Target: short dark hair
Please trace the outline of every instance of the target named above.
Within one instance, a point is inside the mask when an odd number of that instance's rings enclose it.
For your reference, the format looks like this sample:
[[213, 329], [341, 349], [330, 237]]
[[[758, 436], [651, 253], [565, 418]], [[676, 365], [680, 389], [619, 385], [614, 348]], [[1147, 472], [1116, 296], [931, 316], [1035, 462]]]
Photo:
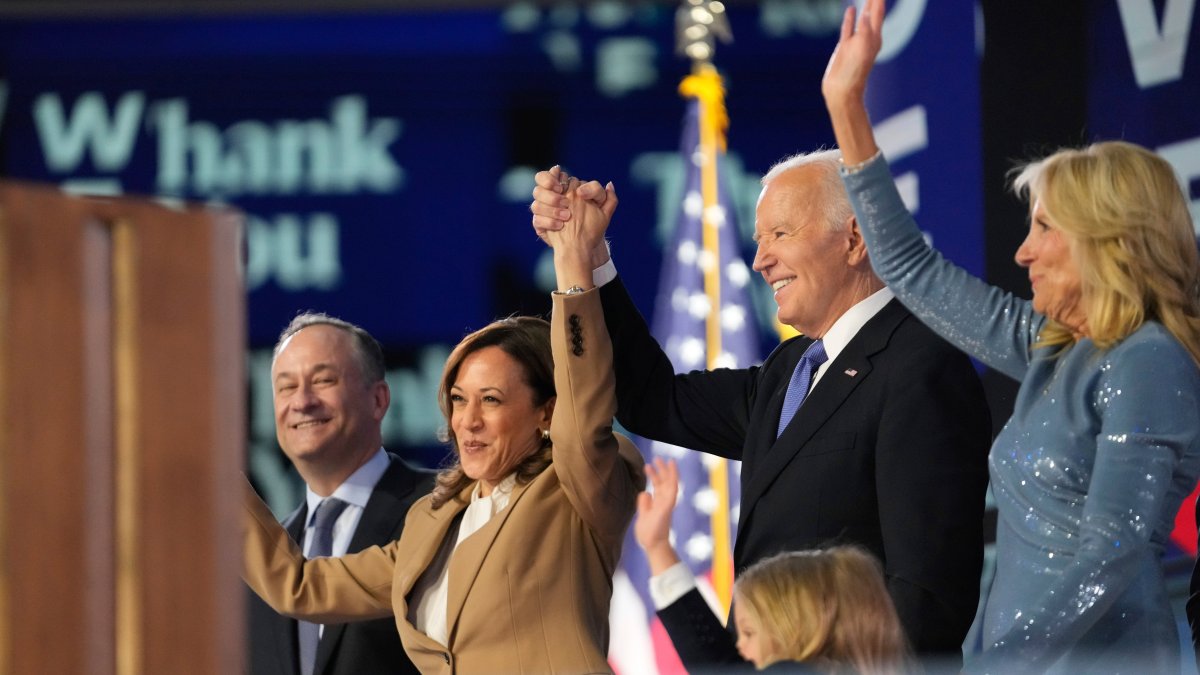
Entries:
[[315, 325], [327, 325], [348, 332], [354, 339], [356, 356], [366, 383], [371, 384], [383, 380], [385, 375], [385, 364], [382, 349], [378, 341], [369, 333], [359, 326], [324, 313], [308, 311], [297, 315], [281, 332], [273, 350], [273, 360], [277, 358], [287, 340], [302, 329]]

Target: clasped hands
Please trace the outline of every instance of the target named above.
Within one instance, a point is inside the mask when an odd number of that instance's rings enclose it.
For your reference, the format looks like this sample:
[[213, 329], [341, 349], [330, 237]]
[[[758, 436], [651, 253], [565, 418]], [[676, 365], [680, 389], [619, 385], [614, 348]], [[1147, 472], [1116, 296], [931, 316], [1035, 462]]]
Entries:
[[584, 182], [570, 175], [556, 165], [550, 169], [536, 173], [531, 205], [532, 224], [537, 236], [558, 253], [564, 249], [586, 252], [594, 269], [608, 260], [607, 248], [604, 243], [604, 236], [618, 201], [612, 182], [603, 187], [598, 181]]

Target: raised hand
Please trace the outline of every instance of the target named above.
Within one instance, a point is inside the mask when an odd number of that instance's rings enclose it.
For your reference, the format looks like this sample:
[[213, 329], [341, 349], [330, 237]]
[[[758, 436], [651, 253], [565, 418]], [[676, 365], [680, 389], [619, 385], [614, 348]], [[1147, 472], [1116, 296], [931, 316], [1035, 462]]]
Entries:
[[618, 203], [614, 187], [611, 182], [606, 186], [601, 186], [597, 181], [583, 182], [569, 175], [557, 165], [549, 170], [535, 173], [534, 199], [530, 206], [533, 227], [537, 236], [545, 242], [551, 244], [547, 237], [548, 233], [560, 231], [572, 216], [571, 198], [573, 193], [598, 208], [604, 220], [592, 223], [601, 227], [598, 236], [593, 236], [592, 263], [596, 268], [608, 260], [607, 250], [603, 242], [604, 234]]
[[853, 6], [847, 8], [843, 19], [839, 41], [831, 56], [822, 80], [822, 90], [843, 161], [848, 165], [854, 165], [871, 158], [876, 153], [877, 148], [863, 99], [868, 78], [882, 44], [881, 33], [885, 11], [884, 0], [867, 0], [861, 13], [858, 17]]
[[[611, 210], [606, 211], [603, 205], [598, 205], [596, 201], [587, 199], [582, 196], [582, 186], [577, 185], [561, 198], [567, 204], [565, 210], [571, 215], [567, 220], [560, 222], [556, 229], [546, 229], [538, 234], [542, 240], [557, 251], [566, 246], [576, 250], [590, 251], [597, 246], [603, 247], [604, 236], [608, 225]], [[615, 197], [610, 200], [615, 208]]]
[[649, 561], [652, 574], [656, 575], [680, 561], [669, 540], [672, 513], [676, 502], [679, 486], [678, 469], [674, 460], [665, 461], [661, 458], [655, 458], [652, 463], [645, 465], [645, 472], [652, 491], [642, 492], [638, 497], [637, 506], [638, 514], [634, 526], [635, 539], [646, 554]]
[[558, 164], [547, 170], [537, 172], [534, 177], [535, 185], [533, 192], [534, 201], [530, 205], [535, 233], [545, 242], [545, 232], [559, 230], [570, 217], [569, 202], [565, 195], [574, 187], [578, 188], [579, 180], [568, 175]]
[[883, 0], [867, 0], [861, 13], [856, 19], [856, 11], [853, 5], [846, 9], [843, 19], [839, 41], [828, 63], [822, 82], [822, 92], [826, 98], [853, 96], [860, 100], [865, 90], [867, 79], [882, 45], [881, 32], [885, 9]]

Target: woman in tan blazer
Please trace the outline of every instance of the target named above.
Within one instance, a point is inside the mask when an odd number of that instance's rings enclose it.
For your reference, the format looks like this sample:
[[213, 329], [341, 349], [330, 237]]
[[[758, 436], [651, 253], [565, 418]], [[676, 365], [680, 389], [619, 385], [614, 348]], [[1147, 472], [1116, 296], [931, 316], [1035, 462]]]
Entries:
[[[611, 348], [586, 250], [575, 250], [570, 230], [553, 240], [559, 287], [570, 291], [554, 293], [552, 323], [528, 317], [500, 320], [466, 337], [449, 357], [438, 394], [456, 463], [441, 473], [433, 493], [412, 505], [400, 540], [340, 558], [306, 559], [248, 485], [244, 510], [244, 579], [276, 612], [313, 622], [330, 623], [394, 616], [403, 644], [414, 664], [424, 673], [607, 673], [608, 613], [614, 571], [643, 480], [641, 456], [629, 440], [613, 433], [611, 425], [616, 406]], [[576, 214], [595, 207], [578, 204]]]

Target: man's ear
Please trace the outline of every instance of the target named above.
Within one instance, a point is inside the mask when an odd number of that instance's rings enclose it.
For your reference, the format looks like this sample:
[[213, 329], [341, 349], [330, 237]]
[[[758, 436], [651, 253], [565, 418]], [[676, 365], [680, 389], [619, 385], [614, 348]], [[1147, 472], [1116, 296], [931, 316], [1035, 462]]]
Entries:
[[371, 385], [371, 391], [373, 399], [373, 416], [377, 421], [381, 421], [385, 415], [390, 405], [390, 389], [385, 380], [381, 380]]
[[865, 263], [869, 265], [868, 255], [866, 245], [860, 228], [855, 217], [852, 214], [847, 220], [845, 229], [848, 252], [847, 262], [852, 266], [857, 266]]

